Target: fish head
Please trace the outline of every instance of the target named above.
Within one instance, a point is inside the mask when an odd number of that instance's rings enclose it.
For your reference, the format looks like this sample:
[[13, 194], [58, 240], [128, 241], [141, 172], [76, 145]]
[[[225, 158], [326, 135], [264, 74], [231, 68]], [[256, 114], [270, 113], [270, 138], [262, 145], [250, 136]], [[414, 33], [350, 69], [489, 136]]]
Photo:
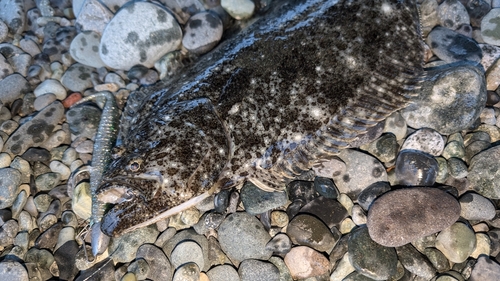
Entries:
[[219, 187], [218, 178], [229, 160], [230, 142], [224, 122], [220, 119], [210, 100], [203, 98], [193, 100], [173, 103], [168, 106], [158, 109], [152, 114], [144, 118], [130, 130], [121, 152], [110, 164], [103, 176], [103, 180], [96, 192], [98, 204], [104, 204], [108, 206], [101, 220], [101, 229], [106, 235], [116, 236], [142, 226], [148, 225], [192, 206], [216, 191]]

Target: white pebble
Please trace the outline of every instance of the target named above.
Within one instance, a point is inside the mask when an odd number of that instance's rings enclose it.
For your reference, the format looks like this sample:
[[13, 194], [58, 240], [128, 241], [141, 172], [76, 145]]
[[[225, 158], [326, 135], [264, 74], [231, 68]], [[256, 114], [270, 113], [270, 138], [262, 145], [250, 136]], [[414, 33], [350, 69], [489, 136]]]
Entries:
[[54, 94], [59, 100], [63, 100], [66, 98], [67, 94], [66, 90], [61, 84], [59, 81], [52, 79], [47, 79], [35, 88], [34, 93], [36, 97], [38, 97], [45, 94], [50, 93]]
[[61, 162], [59, 161], [51, 161], [50, 164], [50, 168], [52, 172], [58, 173], [61, 175], [61, 179], [63, 180], [67, 180], [68, 179], [71, 172], [69, 168]]
[[11, 163], [11, 158], [9, 154], [4, 152], [2, 153], [0, 153], [0, 168], [2, 168], [9, 167]]

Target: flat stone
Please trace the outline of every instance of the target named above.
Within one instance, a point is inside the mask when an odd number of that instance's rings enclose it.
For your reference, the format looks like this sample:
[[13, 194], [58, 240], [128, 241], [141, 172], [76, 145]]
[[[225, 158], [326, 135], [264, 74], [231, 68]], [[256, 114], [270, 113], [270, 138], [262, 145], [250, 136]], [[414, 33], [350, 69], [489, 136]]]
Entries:
[[315, 276], [319, 276], [329, 272], [330, 265], [328, 260], [320, 253], [306, 246], [298, 246], [292, 248], [290, 252], [285, 256], [284, 261], [290, 271], [291, 275], [293, 279], [303, 279]]
[[478, 258], [477, 262], [472, 270], [470, 278], [467, 280], [472, 281], [494, 280], [498, 280], [500, 277], [500, 265], [496, 262], [492, 260], [488, 257], [483, 255]]
[[374, 201], [368, 212], [367, 224], [370, 235], [373, 240], [382, 245], [389, 247], [396, 247], [404, 245], [417, 239], [440, 231], [450, 226], [459, 218], [460, 212], [460, 206], [457, 200], [452, 196], [446, 192], [436, 188], [420, 187], [413, 188], [404, 188], [388, 192], [383, 195]]
[[376, 280], [385, 280], [396, 274], [398, 258], [394, 248], [385, 247], [372, 240], [369, 234], [367, 226], [361, 226], [351, 232], [348, 242], [348, 247], [349, 259], [351, 263], [358, 272], [366, 276]]
[[238, 272], [242, 281], [280, 281], [280, 276], [278, 268], [271, 263], [253, 259], [247, 259], [242, 262], [239, 266]]
[[264, 191], [249, 181], [247, 181], [243, 186], [240, 192], [240, 196], [246, 212], [252, 215], [260, 214], [272, 209], [282, 206], [286, 204], [288, 199], [286, 192], [268, 192]]
[[482, 55], [481, 49], [476, 41], [457, 32], [442, 26], [436, 26], [429, 34], [426, 41], [435, 55], [446, 62], [449, 63], [465, 60], [480, 62]]
[[406, 138], [406, 139], [401, 148], [401, 150], [406, 149], [410, 149], [422, 151], [434, 156], [439, 156], [443, 152], [445, 145], [444, 139], [439, 133], [432, 129], [426, 128], [418, 130]]
[[336, 242], [335, 238], [325, 224], [315, 217], [307, 214], [300, 214], [292, 219], [287, 227], [287, 234], [294, 244], [308, 246], [320, 252], [331, 252]]
[[[153, 3], [143, 2], [129, 2], [118, 11], [106, 27], [103, 33], [99, 50], [100, 56], [103, 62], [108, 66], [114, 68], [127, 70], [137, 64], [141, 64], [147, 67], [152, 67], [156, 61], [166, 54], [179, 48], [181, 42], [182, 32], [174, 17], [162, 7]], [[143, 19], [150, 19], [146, 21]]]
[[11, 207], [14, 202], [19, 191], [19, 186], [21, 183], [21, 173], [17, 169], [9, 168], [2, 168], [0, 171], [0, 209]]
[[17, 99], [22, 97], [22, 95], [30, 91], [31, 88], [27, 80], [21, 75], [17, 73], [14, 73], [0, 80], [0, 101], [4, 105], [9, 105]]
[[494, 218], [496, 214], [495, 207], [492, 202], [488, 199], [476, 193], [467, 193], [461, 196], [459, 200], [461, 208], [461, 216], [468, 220], [474, 220], [483, 221], [490, 220]]

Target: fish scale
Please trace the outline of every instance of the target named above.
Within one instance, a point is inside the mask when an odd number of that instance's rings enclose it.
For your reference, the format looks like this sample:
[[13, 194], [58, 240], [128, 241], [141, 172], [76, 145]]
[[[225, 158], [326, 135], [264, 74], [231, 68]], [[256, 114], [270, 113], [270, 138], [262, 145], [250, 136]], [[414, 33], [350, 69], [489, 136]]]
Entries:
[[103, 182], [97, 191], [99, 199], [115, 205], [103, 216], [101, 229], [106, 235], [114, 236], [160, 220], [193, 205], [217, 191], [238, 185], [247, 180], [267, 191], [282, 190], [287, 182], [302, 172], [332, 157], [390, 114], [406, 106], [426, 78], [423, 68], [423, 47], [416, 4], [414, 0], [382, 1], [357, 0], [337, 1], [308, 0], [276, 2], [273, 11], [224, 43], [173, 79], [142, 90], [138, 95], [147, 97], [138, 108], [132, 110], [134, 117], [124, 132], [120, 149], [121, 155], [110, 164], [103, 177]]

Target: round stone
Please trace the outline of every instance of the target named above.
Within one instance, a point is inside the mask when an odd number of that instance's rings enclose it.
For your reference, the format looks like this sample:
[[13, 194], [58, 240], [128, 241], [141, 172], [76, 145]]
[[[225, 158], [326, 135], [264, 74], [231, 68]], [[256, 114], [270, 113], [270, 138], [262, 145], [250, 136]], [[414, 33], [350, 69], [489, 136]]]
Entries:
[[228, 13], [234, 18], [238, 20], [247, 19], [251, 17], [254, 11], [255, 7], [255, 5], [253, 1], [247, 0], [221, 0], [221, 5], [227, 13]]
[[299, 279], [304, 279], [315, 276], [319, 276], [325, 274], [329, 272], [330, 264], [328, 260], [324, 255], [308, 247], [304, 246], [299, 246], [292, 248], [290, 252], [285, 256], [284, 261], [289, 270], [294, 280]]
[[28, 274], [28, 273], [24, 266], [18, 262], [6, 260], [7, 261], [4, 261], [0, 262], [0, 276], [1, 274], [3, 280], [11, 280], [26, 281], [30, 280]]
[[440, 4], [437, 11], [438, 13], [438, 18], [441, 25], [445, 27], [453, 30], [457, 29], [461, 25], [470, 23], [470, 19], [466, 9], [462, 3], [457, 0], [447, 0]]
[[85, 65], [97, 68], [105, 66], [104, 62], [101, 59], [99, 53], [99, 46], [101, 37], [99, 33], [89, 30], [85, 30], [77, 35], [73, 40], [70, 46], [70, 53], [73, 58], [78, 62]]
[[320, 252], [331, 252], [336, 242], [336, 240], [330, 230], [326, 226], [325, 224], [315, 217], [307, 214], [300, 214], [292, 219], [287, 227], [287, 234], [294, 244], [308, 246]]
[[400, 150], [409, 149], [417, 150], [425, 152], [434, 156], [439, 156], [443, 152], [445, 145], [443, 138], [439, 133], [432, 129], [426, 128], [418, 130], [409, 136], [407, 138], [403, 144]]
[[442, 26], [436, 26], [429, 34], [426, 41], [435, 55], [441, 59], [448, 63], [467, 60], [468, 61], [473, 61], [480, 62], [482, 55], [481, 49], [476, 41], [457, 32]]
[[490, 199], [500, 199], [500, 146], [495, 146], [474, 156], [471, 161], [469, 168], [468, 180], [471, 187], [478, 193]]
[[75, 92], [83, 92], [87, 89], [93, 87], [91, 76], [94, 69], [93, 67], [90, 67], [80, 63], [75, 63], [68, 68], [64, 73], [61, 79], [61, 84], [68, 89]]
[[221, 38], [223, 33], [223, 26], [222, 22], [218, 16], [211, 12], [201, 12], [191, 17], [186, 24], [184, 38], [183, 36], [182, 43], [187, 50], [196, 54], [202, 54], [207, 52], [217, 45]]
[[368, 212], [367, 224], [370, 235], [373, 240], [382, 245], [389, 247], [396, 247], [404, 245], [417, 239], [440, 231], [452, 225], [460, 216], [460, 206], [457, 200], [452, 196], [446, 192], [436, 188], [420, 187], [413, 188], [405, 188], [392, 191], [386, 193], [373, 202]]
[[468, 220], [472, 220], [485, 221], [490, 220], [494, 218], [496, 214], [495, 207], [492, 202], [488, 199], [478, 194], [471, 192], [472, 193], [467, 193], [461, 196], [459, 200], [461, 208], [461, 216]]
[[432, 155], [416, 150], [401, 150], [396, 160], [395, 176], [398, 184], [408, 186], [421, 186], [432, 185], [435, 183], [439, 167], [437, 162]]
[[481, 34], [484, 42], [493, 45], [500, 46], [500, 36], [498, 19], [500, 16], [500, 8], [496, 8], [490, 10], [483, 18], [481, 22]]
[[174, 267], [176, 268], [186, 263], [191, 262], [197, 264], [199, 268], [204, 268], [204, 261], [201, 247], [196, 243], [191, 241], [187, 241], [179, 244], [175, 247], [171, 254], [171, 260]]
[[249, 181], [247, 181], [243, 186], [240, 192], [241, 200], [245, 208], [246, 212], [252, 215], [260, 214], [272, 209], [285, 205], [288, 199], [286, 192], [268, 192], [264, 191]]
[[216, 280], [235, 281], [239, 281], [241, 280], [236, 270], [230, 265], [225, 264], [223, 265], [215, 266], [208, 271], [207, 274], [210, 280]]
[[59, 81], [52, 79], [47, 79], [37, 86], [34, 91], [35, 96], [38, 97], [42, 95], [50, 93], [55, 95], [57, 99], [62, 100], [66, 98], [67, 94], [66, 90], [61, 84]]
[[178, 49], [180, 45], [182, 36], [182, 32], [174, 17], [161, 6], [147, 2], [129, 2], [120, 9], [108, 24], [102, 35], [99, 51], [100, 56], [103, 62], [108, 66], [114, 68], [127, 70], [137, 64], [141, 64], [147, 67], [152, 67], [156, 61], [169, 52]]
[[238, 272], [242, 281], [266, 280], [273, 281], [280, 281], [280, 274], [278, 268], [271, 263], [257, 260], [253, 259], [247, 259], [242, 262], [239, 266]]
[[457, 263], [461, 263], [465, 261], [468, 257], [474, 250], [476, 246], [476, 238], [473, 230], [463, 223], [458, 222], [445, 229], [440, 232], [436, 239], [436, 248], [442, 252], [451, 262]]
[[11, 207], [15, 200], [21, 183], [21, 173], [17, 169], [9, 168], [2, 168], [0, 171], [0, 209]]

